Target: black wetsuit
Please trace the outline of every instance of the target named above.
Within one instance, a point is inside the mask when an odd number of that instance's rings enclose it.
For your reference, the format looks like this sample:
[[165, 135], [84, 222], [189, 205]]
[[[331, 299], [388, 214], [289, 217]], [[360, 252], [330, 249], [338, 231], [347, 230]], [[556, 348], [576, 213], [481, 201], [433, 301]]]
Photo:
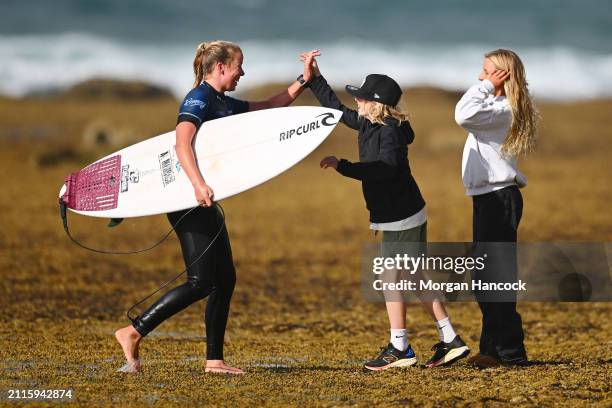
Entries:
[[[223, 359], [223, 351], [224, 335], [228, 317], [230, 303], [236, 279], [229, 238], [225, 226], [216, 240], [205, 255], [195, 264], [188, 269], [188, 277], [185, 283], [168, 291], [134, 321], [134, 327], [143, 337], [165, 320], [195, 302], [208, 296], [205, 317], [207, 348], [207, 359], [212, 360]], [[177, 122], [188, 121], [195, 124], [198, 129], [203, 122], [234, 114], [248, 112], [248, 102], [237, 100], [216, 91], [204, 81], [200, 86], [189, 92], [181, 105]], [[199, 207], [183, 218], [175, 230], [180, 241], [186, 267], [191, 265], [196, 258], [202, 254], [219, 230], [224, 221], [217, 206], [207, 208]], [[166, 214], [170, 222], [173, 226], [187, 210]]]

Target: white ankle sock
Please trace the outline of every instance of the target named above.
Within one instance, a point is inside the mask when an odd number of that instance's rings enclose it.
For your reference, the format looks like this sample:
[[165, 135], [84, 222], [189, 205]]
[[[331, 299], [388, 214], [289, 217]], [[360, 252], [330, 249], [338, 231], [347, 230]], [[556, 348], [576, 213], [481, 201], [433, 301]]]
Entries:
[[407, 350], [408, 346], [407, 329], [391, 329], [390, 332], [391, 332], [390, 337], [390, 341], [395, 348], [401, 351]]
[[438, 330], [440, 341], [447, 343], [451, 342], [455, 338], [456, 334], [451, 323], [448, 317], [437, 321], [436, 324]]

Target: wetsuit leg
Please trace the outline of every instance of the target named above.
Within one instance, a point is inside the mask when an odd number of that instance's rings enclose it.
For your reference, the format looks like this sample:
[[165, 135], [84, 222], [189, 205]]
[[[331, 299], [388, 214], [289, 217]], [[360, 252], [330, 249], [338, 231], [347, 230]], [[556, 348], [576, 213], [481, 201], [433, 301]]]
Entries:
[[209, 296], [206, 308], [205, 315], [207, 346], [207, 359], [212, 360], [223, 360], [223, 350], [224, 338], [229, 312], [231, 298], [235, 287], [236, 277], [229, 238], [225, 228], [215, 243], [215, 273], [212, 277], [212, 290]]
[[[218, 238], [205, 255], [188, 269], [187, 282], [167, 292], [134, 321], [134, 327], [143, 337], [165, 320], [195, 302], [209, 295], [211, 296], [206, 309], [207, 351], [208, 359], [222, 359], [223, 338], [229, 311], [229, 305], [235, 282], [235, 274], [227, 232], [224, 227]], [[186, 266], [191, 265], [203, 252], [215, 236], [223, 222], [218, 209], [199, 207], [184, 218], [175, 229], [180, 241], [184, 259]], [[178, 211], [167, 215], [170, 222], [173, 226], [186, 211]]]

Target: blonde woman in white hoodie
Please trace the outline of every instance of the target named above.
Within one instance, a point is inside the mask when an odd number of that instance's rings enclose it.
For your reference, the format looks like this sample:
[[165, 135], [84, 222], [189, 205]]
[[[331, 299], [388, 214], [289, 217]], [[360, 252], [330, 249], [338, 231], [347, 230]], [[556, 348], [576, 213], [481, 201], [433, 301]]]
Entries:
[[[510, 50], [499, 49], [486, 54], [478, 83], [468, 89], [456, 106], [455, 119], [458, 124], [469, 132], [463, 151], [462, 168], [463, 181], [467, 195], [473, 198], [473, 239], [477, 251], [494, 252], [498, 256], [490, 257], [487, 268], [475, 278], [485, 281], [496, 282], [517, 280], [516, 249], [514, 244], [482, 244], [487, 243], [515, 243], [523, 208], [523, 200], [519, 189], [527, 185], [526, 177], [517, 169], [517, 158], [533, 149], [537, 131], [537, 112], [528, 91], [524, 67], [518, 55]], [[470, 364], [483, 368], [504, 365], [523, 365], [527, 363], [521, 317], [516, 310], [516, 293], [498, 292], [487, 298], [481, 292], [476, 294], [483, 317], [480, 344], [480, 353], [469, 359]]]

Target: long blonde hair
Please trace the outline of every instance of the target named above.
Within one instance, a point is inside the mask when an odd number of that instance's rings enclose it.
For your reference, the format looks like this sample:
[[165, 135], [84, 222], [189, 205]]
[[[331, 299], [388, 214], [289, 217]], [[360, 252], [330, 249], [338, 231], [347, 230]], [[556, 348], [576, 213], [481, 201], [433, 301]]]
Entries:
[[373, 123], [377, 123], [382, 124], [386, 126], [385, 119], [390, 117], [396, 119], [400, 124], [405, 121], [408, 121], [409, 115], [402, 111], [401, 103], [399, 103], [395, 106], [386, 105], [379, 102], [373, 101], [369, 101], [367, 112], [368, 119]]
[[511, 156], [517, 156], [521, 154], [526, 154], [534, 149], [537, 136], [537, 128], [539, 115], [535, 107], [529, 92], [523, 63], [516, 53], [510, 50], [502, 49], [499, 49], [486, 53], [484, 57], [490, 59], [498, 69], [511, 73], [509, 77], [504, 84], [504, 90], [512, 112], [512, 120], [510, 129], [506, 138], [502, 146], [502, 153]]
[[198, 45], [193, 63], [193, 67], [195, 76], [193, 87], [197, 87], [204, 80], [205, 76], [212, 73], [216, 64], [220, 62], [223, 64], [229, 64], [235, 57], [237, 55], [242, 53], [241, 49], [237, 44], [230, 42], [217, 40], [210, 42], [203, 42]]

